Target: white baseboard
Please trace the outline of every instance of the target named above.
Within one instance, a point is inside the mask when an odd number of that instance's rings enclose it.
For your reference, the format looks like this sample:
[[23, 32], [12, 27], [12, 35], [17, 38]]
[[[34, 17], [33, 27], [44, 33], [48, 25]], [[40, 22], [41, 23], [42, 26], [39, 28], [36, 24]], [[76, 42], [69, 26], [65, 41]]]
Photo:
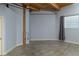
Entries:
[[[23, 43], [20, 43], [16, 45], [16, 47], [19, 46], [23, 45], [21, 44]], [[28, 44], [27, 42], [26, 45]]]
[[13, 46], [13, 47], [4, 52], [3, 55], [5, 55], [12, 51], [15, 47], [16, 49], [16, 46]]
[[15, 46], [21, 46], [22, 44], [23, 43], [19, 43]]
[[[44, 41], [48, 40], [51, 41], [49, 40], [53, 41], [51, 40], [56, 41], [61, 41], [57, 39], [32, 39], [29, 41]], [[79, 42], [69, 41], [70, 40], [66, 40], [63, 42], [73, 43], [74, 44], [78, 44], [79, 46]], [[21, 43], [20, 43], [15, 46], [19, 46], [23, 44]]]
[[[40, 41], [51, 40], [59, 40], [57, 39], [32, 39], [29, 41]], [[23, 43], [19, 43], [15, 46], [21, 46], [22, 44]], [[27, 45], [27, 42], [26, 43]]]
[[78, 44], [79, 46], [79, 42], [69, 41], [65, 40], [65, 42], [76, 44]]
[[51, 40], [59, 40], [57, 39], [32, 39], [29, 41], [40, 41]]
[[[51, 40], [59, 41], [61, 40], [55, 39], [32, 39], [29, 41], [41, 41], [50, 40], [53, 41]], [[79, 42], [77, 42], [65, 40], [64, 42], [73, 43], [74, 44], [78, 44], [79, 46]]]

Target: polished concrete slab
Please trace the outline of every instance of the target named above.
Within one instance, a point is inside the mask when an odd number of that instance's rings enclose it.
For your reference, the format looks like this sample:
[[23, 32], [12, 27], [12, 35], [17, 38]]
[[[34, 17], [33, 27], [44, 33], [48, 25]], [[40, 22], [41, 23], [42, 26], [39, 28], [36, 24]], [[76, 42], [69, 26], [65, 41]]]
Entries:
[[21, 46], [16, 47], [15, 49], [6, 55], [7, 56], [79, 56], [79, 45], [65, 42], [59, 41], [31, 41], [30, 43], [30, 47], [28, 48], [24, 48]]

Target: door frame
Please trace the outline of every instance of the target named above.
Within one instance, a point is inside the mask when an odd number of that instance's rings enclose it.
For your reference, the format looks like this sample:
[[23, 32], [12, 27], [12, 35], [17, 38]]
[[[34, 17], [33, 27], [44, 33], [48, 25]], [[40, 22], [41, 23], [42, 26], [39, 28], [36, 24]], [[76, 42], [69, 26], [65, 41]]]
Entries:
[[4, 43], [5, 35], [5, 31], [4, 27], [5, 29], [4, 23], [5, 25], [4, 20], [4, 16], [0, 16], [2, 19], [2, 35], [1, 46], [1, 55], [5, 55], [4, 47]]

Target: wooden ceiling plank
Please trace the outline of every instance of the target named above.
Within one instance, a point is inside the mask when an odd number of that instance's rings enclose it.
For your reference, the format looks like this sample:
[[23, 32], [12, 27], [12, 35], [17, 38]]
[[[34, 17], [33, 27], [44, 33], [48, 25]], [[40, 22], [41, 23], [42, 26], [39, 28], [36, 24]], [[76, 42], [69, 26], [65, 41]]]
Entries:
[[25, 3], [27, 9], [32, 9], [33, 11], [46, 10], [62, 10], [60, 9], [66, 6], [70, 4], [62, 3], [45, 3], [47, 4], [41, 3]]
[[48, 3], [57, 10], [59, 10], [61, 8], [55, 3]]
[[27, 9], [38, 10], [40, 10], [32, 6], [27, 6]]
[[27, 4], [26, 4], [26, 8], [29, 9], [36, 10], [40, 10], [33, 5]]

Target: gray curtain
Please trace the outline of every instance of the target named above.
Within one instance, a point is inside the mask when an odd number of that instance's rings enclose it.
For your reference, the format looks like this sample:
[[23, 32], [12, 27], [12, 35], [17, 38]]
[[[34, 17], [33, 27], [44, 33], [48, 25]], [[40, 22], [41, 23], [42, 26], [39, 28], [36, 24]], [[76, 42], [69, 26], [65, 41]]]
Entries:
[[64, 23], [64, 16], [60, 16], [60, 22], [59, 33], [59, 40], [63, 40], [64, 42], [65, 38], [65, 34]]

